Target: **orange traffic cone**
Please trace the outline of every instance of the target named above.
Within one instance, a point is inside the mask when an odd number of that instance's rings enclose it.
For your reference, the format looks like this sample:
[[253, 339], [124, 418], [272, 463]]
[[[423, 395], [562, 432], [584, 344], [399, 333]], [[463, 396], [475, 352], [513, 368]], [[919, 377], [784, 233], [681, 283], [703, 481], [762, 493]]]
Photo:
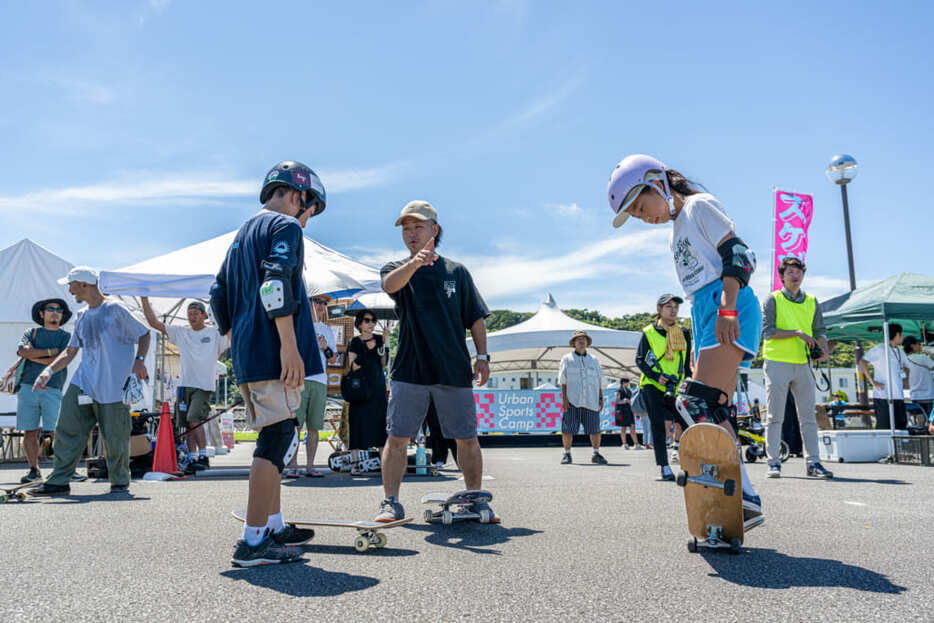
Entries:
[[163, 401], [153, 460], [153, 464], [152, 471], [165, 473], [175, 475], [181, 475], [178, 469], [175, 444], [170, 412], [168, 403]]

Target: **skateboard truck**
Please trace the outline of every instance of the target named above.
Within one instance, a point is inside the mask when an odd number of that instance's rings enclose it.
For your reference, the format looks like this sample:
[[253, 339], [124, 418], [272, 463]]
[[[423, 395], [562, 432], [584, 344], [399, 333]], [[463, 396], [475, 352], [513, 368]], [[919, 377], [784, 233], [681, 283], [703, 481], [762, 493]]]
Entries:
[[730, 496], [734, 496], [736, 489], [736, 483], [733, 479], [728, 479], [721, 483], [719, 480], [719, 467], [715, 464], [700, 463], [701, 473], [697, 476], [689, 476], [686, 471], [681, 471], [676, 478], [676, 483], [683, 488], [688, 483], [698, 484], [704, 487], [710, 487], [723, 489], [725, 495]]
[[706, 525], [707, 538], [699, 542], [696, 537], [689, 540], [687, 545], [689, 552], [696, 553], [699, 547], [710, 549], [729, 549], [732, 554], [739, 553], [741, 546], [740, 540], [736, 538], [732, 539], [728, 542], [723, 538], [723, 530], [722, 526], [716, 525]]

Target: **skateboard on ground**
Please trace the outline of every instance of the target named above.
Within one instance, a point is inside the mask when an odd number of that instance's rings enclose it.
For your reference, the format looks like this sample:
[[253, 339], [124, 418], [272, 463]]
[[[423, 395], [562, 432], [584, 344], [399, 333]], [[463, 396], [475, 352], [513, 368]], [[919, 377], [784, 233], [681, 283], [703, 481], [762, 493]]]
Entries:
[[[350, 472], [354, 465], [350, 451], [345, 450], [333, 452], [328, 459], [328, 465], [331, 470], [335, 472]], [[381, 471], [381, 458], [378, 451], [368, 451], [365, 458], [357, 462], [358, 471], [362, 473], [377, 472]]]
[[693, 553], [700, 547], [711, 549], [728, 549], [732, 553], [738, 553], [743, 542], [744, 531], [740, 458], [734, 441], [724, 429], [712, 423], [696, 423], [685, 430], [680, 440], [679, 457], [682, 470], [676, 478], [677, 484], [683, 488], [689, 529], [692, 538], [688, 542], [688, 550]]
[[[368, 521], [353, 521], [312, 519], [286, 520], [285, 523], [302, 527], [307, 526], [339, 527], [357, 529], [358, 535], [354, 541], [354, 547], [357, 552], [366, 552], [371, 546], [380, 550], [387, 544], [387, 536], [381, 531], [411, 522], [414, 518], [405, 518], [400, 520], [384, 523]], [[246, 519], [246, 511], [232, 511], [233, 518], [245, 523]]]
[[499, 518], [492, 516], [489, 510], [484, 509], [480, 512], [475, 512], [473, 507], [475, 503], [488, 502], [492, 500], [492, 494], [484, 490], [463, 490], [452, 494], [442, 493], [427, 494], [420, 499], [423, 504], [440, 504], [440, 510], [425, 509], [424, 518], [426, 522], [431, 523], [440, 522], [445, 525], [450, 525], [459, 521], [478, 521], [482, 523], [499, 523]]
[[0, 504], [10, 501], [16, 501], [23, 502], [27, 500], [27, 493], [23, 489], [35, 486], [40, 484], [44, 481], [42, 480], [31, 481], [31, 482], [18, 485], [11, 487], [0, 487]]

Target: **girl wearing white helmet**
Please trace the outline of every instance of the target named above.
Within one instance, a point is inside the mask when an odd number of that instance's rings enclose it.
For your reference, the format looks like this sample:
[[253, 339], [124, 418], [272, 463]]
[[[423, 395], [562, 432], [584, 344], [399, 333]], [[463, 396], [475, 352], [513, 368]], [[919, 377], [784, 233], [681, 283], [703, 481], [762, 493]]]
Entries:
[[[758, 352], [761, 330], [761, 308], [748, 282], [755, 267], [755, 256], [736, 234], [734, 224], [715, 197], [650, 155], [636, 154], [625, 157], [612, 172], [608, 188], [608, 200], [614, 213], [613, 226], [620, 227], [631, 216], [651, 224], [673, 223], [670, 245], [677, 274], [687, 297], [692, 301], [692, 328], [696, 363], [693, 379], [683, 381], [676, 402], [677, 408], [688, 424], [702, 420], [718, 423], [736, 439], [730, 416], [730, 400], [735, 386], [738, 367], [749, 364]], [[743, 508], [748, 529], [762, 522], [761, 504], [742, 465]]]

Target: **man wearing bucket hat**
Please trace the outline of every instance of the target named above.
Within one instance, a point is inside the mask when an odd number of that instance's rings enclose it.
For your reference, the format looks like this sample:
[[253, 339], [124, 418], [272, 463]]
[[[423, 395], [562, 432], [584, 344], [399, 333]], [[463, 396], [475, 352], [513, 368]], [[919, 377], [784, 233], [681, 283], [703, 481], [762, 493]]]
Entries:
[[149, 329], [133, 317], [128, 310], [116, 301], [107, 299], [98, 288], [98, 272], [90, 268], [80, 266], [72, 269], [59, 283], [68, 284], [69, 290], [79, 303], [86, 303], [87, 307], [77, 312], [74, 330], [67, 347], [39, 375], [33, 387], [36, 392], [46, 391], [54, 375], [63, 370], [82, 350], [82, 359], [64, 395], [54, 442], [54, 469], [45, 482], [30, 491], [30, 495], [41, 496], [67, 495], [70, 491], [69, 482], [95, 424], [99, 425], [105, 448], [108, 474], [112, 493], [127, 492], [129, 484], [129, 441], [131, 430], [129, 407], [124, 401], [124, 390], [133, 375], [138, 382], [149, 377], [144, 364], [150, 341]]
[[599, 452], [601, 439], [600, 414], [604, 405], [602, 390], [605, 384], [605, 379], [600, 362], [586, 351], [592, 344], [592, 339], [584, 330], [576, 330], [569, 341], [572, 351], [561, 358], [559, 366], [558, 382], [562, 390], [562, 437], [564, 452], [561, 464], [572, 464], [571, 449], [574, 436], [583, 425], [585, 434], [589, 435], [593, 451], [591, 462], [597, 464], [607, 464], [606, 460]]
[[[408, 258], [386, 264], [381, 269], [382, 288], [395, 302], [400, 324], [398, 350], [391, 369], [391, 392], [387, 416], [388, 439], [383, 451], [382, 472], [384, 495], [376, 521], [386, 522], [404, 518], [404, 510], [397, 498], [406, 463], [406, 449], [410, 438], [415, 437], [432, 401], [437, 409], [442, 436], [456, 440], [458, 461], [468, 489], [480, 489], [482, 484], [482, 454], [477, 437], [477, 419], [472, 386], [475, 380], [480, 387], [489, 379], [489, 356], [487, 352], [485, 319], [490, 313], [465, 266], [435, 253], [443, 234], [435, 208], [425, 201], [411, 201], [403, 209], [394, 224], [402, 229], [402, 238], [410, 254]], [[464, 337], [469, 328], [478, 355], [472, 368]], [[473, 504], [474, 512], [488, 511], [498, 523], [487, 502]]]
[[38, 464], [40, 426], [45, 431], [53, 435], [58, 420], [62, 397], [62, 391], [68, 372], [64, 367], [49, 380], [47, 392], [32, 392], [32, 386], [44, 368], [53, 361], [67, 346], [70, 339], [70, 333], [60, 328], [73, 316], [66, 302], [58, 297], [37, 301], [32, 308], [32, 319], [39, 326], [26, 331], [19, 343], [17, 355], [23, 359], [21, 375], [14, 388], [17, 396], [17, 430], [24, 431], [23, 445], [29, 466], [28, 472], [21, 480], [22, 484], [42, 479]]
[[180, 360], [179, 398], [176, 402], [176, 419], [178, 427], [189, 429], [186, 438], [188, 452], [185, 473], [191, 474], [209, 467], [205, 426], [200, 424], [210, 417], [211, 406], [210, 401], [212, 392], [216, 390], [217, 361], [228, 346], [226, 337], [221, 335], [216, 327], [205, 324], [208, 316], [204, 303], [196, 300], [190, 302], [187, 307], [188, 327], [166, 324], [158, 319], [147, 297], [141, 297], [142, 308], [149, 326], [165, 335], [169, 341], [178, 348]]

